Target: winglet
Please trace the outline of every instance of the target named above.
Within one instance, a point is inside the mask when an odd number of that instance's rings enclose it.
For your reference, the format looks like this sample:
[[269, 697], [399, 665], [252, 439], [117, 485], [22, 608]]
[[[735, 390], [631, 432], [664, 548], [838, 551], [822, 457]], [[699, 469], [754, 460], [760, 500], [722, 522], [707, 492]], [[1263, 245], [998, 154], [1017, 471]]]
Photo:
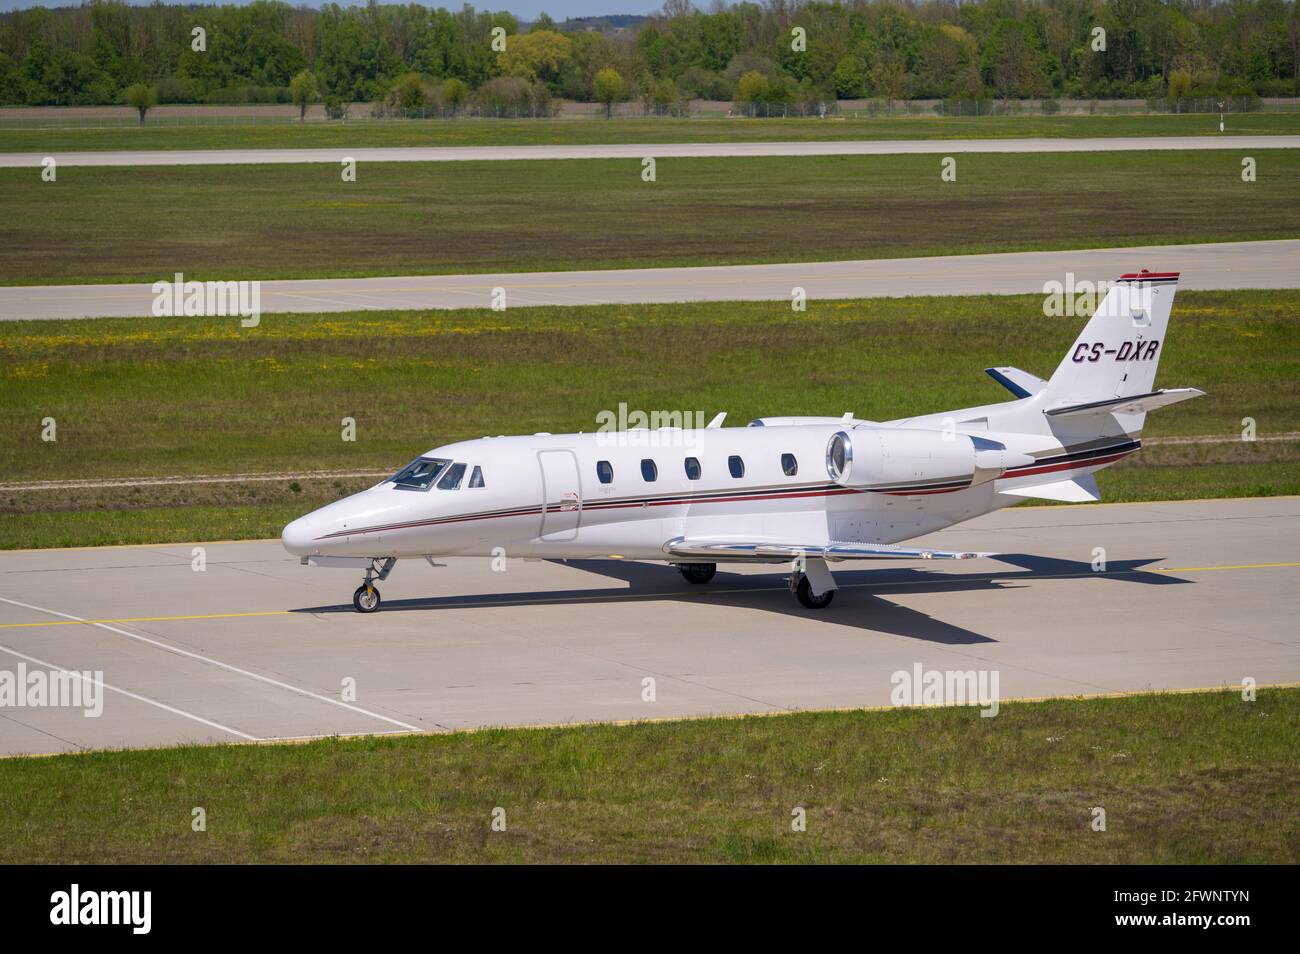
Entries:
[[706, 429], [714, 429], [721, 428], [724, 421], [728, 413], [724, 411], [725, 412], [720, 412], [706, 425]]

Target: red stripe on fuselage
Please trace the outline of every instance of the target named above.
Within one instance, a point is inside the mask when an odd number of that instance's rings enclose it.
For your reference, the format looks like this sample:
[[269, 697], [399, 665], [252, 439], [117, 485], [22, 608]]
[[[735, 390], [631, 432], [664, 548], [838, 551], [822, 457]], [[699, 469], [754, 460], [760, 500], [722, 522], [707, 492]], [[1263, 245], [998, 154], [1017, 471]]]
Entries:
[[1130, 450], [1099, 458], [1089, 458], [1040, 467], [1032, 467], [1005, 475], [1014, 478], [1042, 473], [1053, 472], [1103, 464], [1118, 460], [1134, 452]]

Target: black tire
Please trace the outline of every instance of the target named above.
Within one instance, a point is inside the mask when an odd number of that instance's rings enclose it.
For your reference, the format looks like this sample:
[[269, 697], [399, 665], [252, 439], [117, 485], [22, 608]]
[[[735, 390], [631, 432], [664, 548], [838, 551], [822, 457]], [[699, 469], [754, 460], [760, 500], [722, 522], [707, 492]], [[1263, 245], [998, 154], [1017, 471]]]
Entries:
[[353, 598], [354, 609], [361, 613], [373, 613], [379, 609], [381, 599], [379, 591], [376, 587], [363, 584], [355, 592]]
[[802, 576], [798, 584], [796, 594], [799, 601], [804, 607], [811, 609], [824, 609], [831, 603], [835, 594], [835, 590], [829, 590], [820, 595], [815, 597], [812, 593], [810, 585], [806, 576]]
[[716, 572], [716, 564], [710, 563], [683, 563], [678, 565], [679, 570], [684, 578], [691, 584], [706, 584], [712, 580]]

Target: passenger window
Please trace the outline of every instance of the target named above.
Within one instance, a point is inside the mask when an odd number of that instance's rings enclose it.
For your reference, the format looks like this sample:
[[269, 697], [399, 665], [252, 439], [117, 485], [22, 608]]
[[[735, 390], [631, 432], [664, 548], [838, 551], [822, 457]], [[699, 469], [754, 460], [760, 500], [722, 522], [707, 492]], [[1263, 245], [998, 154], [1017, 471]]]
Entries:
[[599, 460], [596, 465], [596, 470], [600, 484], [611, 484], [613, 477], [613, 471], [612, 464], [606, 460]]
[[438, 489], [443, 490], [455, 490], [459, 488], [466, 468], [465, 463], [456, 463], [447, 469], [437, 484]]
[[797, 475], [798, 466], [797, 461], [794, 455], [789, 453], [784, 453], [781, 458], [782, 470], [786, 476], [793, 476]]
[[730, 473], [733, 478], [743, 478], [745, 472], [745, 468], [743, 460], [740, 456], [733, 455], [729, 457], [728, 464]]
[[697, 458], [691, 457], [687, 457], [684, 462], [686, 475], [689, 480], [699, 480], [701, 476], [701, 467]]
[[483, 488], [485, 484], [480, 465], [475, 465], [472, 472], [468, 485], [469, 488]]
[[652, 459], [643, 459], [641, 462], [641, 471], [643, 478], [646, 482], [654, 482], [657, 478], [657, 467], [655, 463]]

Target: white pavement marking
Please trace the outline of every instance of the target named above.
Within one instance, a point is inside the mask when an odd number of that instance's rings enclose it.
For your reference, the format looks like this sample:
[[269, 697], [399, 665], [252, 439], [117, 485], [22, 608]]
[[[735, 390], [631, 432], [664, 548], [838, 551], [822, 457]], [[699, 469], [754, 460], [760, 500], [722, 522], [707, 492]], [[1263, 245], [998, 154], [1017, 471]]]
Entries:
[[[147, 697], [100, 681], [100, 685], [104, 688], [130, 698], [250, 741], [256, 742], [267, 741], [260, 738]], [[67, 669], [22, 653], [5, 646], [0, 646], [0, 651], [43, 667], [68, 674], [84, 681], [86, 676], [76, 671]]]
[[[1300, 239], [844, 261], [696, 267], [334, 279], [267, 280], [261, 282], [261, 313], [322, 312], [487, 307], [492, 288], [505, 287], [513, 308], [564, 302], [572, 305], [725, 301], [789, 301], [792, 287], [804, 287], [810, 300], [887, 297], [1043, 293], [1045, 282], [1074, 274], [1077, 281], [1109, 280], [1139, 268], [1182, 272], [1183, 290], [1205, 290], [1300, 287]], [[150, 284], [0, 286], [0, 320], [149, 316], [155, 296]]]
[[740, 142], [436, 147], [394, 147], [174, 150], [54, 151], [39, 153], [0, 153], [0, 168], [39, 168], [47, 156], [53, 156], [61, 166], [110, 166], [123, 167], [196, 165], [338, 163], [347, 156], [359, 163], [550, 160], [727, 158], [837, 156], [872, 156], [912, 154], [1105, 152], [1130, 151], [1277, 149], [1300, 148], [1300, 135], [1206, 135], [1129, 137], [888, 140], [850, 140], [799, 142]]
[[426, 732], [427, 730], [378, 713], [253, 672], [222, 662], [211, 657], [189, 651], [168, 643], [146, 637], [103, 623], [7, 598], [0, 597], [0, 601], [31, 610], [87, 624], [157, 647], [166, 651], [180, 655], [310, 698], [392, 724], [413, 732]]

